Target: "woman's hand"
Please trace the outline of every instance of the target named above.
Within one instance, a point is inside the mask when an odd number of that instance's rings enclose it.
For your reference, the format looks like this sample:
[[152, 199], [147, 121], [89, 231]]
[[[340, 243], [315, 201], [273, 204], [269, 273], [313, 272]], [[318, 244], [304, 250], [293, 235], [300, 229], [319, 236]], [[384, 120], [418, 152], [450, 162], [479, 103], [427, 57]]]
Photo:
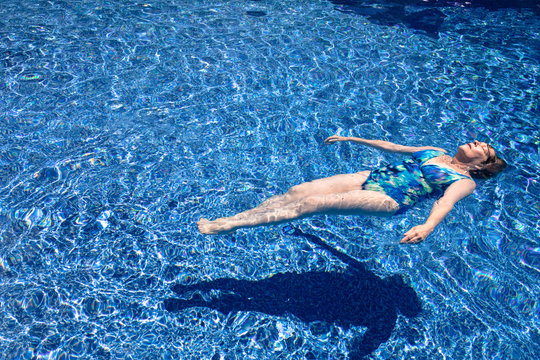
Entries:
[[433, 230], [433, 227], [424, 224], [415, 226], [405, 233], [403, 238], [401, 239], [400, 243], [407, 243], [416, 244], [424, 241]]
[[403, 243], [419, 243], [427, 238], [427, 237], [434, 229], [447, 215], [458, 201], [471, 194], [474, 190], [476, 185], [474, 181], [470, 179], [461, 179], [451, 184], [445, 191], [444, 195], [433, 204], [430, 214], [424, 224], [416, 226], [406, 232], [400, 242]]
[[338, 141], [346, 141], [347, 139], [348, 138], [336, 135], [333, 135], [324, 140], [325, 145], [326, 144], [332, 144]]

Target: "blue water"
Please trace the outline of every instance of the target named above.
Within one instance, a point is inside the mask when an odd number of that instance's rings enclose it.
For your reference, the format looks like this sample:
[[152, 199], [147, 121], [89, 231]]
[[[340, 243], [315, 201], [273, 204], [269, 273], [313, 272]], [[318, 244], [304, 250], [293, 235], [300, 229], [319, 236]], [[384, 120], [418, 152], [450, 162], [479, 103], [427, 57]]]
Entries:
[[[0, 359], [346, 359], [370, 327], [365, 325], [343, 326], [338, 322], [308, 321], [297, 315], [243, 310], [224, 313], [205, 307], [189, 307], [176, 312], [165, 311], [164, 299], [180, 297], [170, 289], [175, 284], [196, 284], [220, 279], [261, 281], [279, 273], [344, 273], [348, 265], [309, 239], [282, 232], [282, 225], [240, 230], [233, 234], [203, 237], [194, 223], [201, 217], [217, 218], [242, 211], [298, 183], [332, 175], [360, 171], [395, 160], [400, 156], [350, 144], [323, 145], [324, 138], [335, 133], [387, 140], [408, 145], [436, 145], [455, 152], [457, 145], [476, 139], [489, 141], [511, 165], [494, 180], [480, 182], [474, 194], [461, 202], [422, 245], [399, 246], [400, 235], [426, 218], [431, 203], [390, 219], [322, 215], [292, 223], [361, 263], [374, 295], [361, 297], [365, 308], [383, 299], [393, 312], [403, 299], [383, 286], [399, 274], [421, 303], [422, 311], [414, 317], [398, 312], [389, 336], [365, 357], [375, 359], [534, 359], [540, 354], [539, 308], [540, 131], [539, 127], [540, 19], [532, 10], [440, 7], [446, 18], [436, 35], [399, 24], [383, 24], [324, 0], [240, 1], [1, 0], [0, 13]], [[220, 296], [215, 290], [202, 294], [207, 300]], [[376, 306], [360, 315], [378, 314]]]

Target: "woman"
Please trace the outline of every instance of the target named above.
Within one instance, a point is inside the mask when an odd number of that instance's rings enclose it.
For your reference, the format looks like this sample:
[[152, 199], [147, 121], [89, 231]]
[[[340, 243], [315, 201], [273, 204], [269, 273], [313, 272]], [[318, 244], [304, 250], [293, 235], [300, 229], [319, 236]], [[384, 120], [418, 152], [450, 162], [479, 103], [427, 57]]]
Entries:
[[339, 141], [351, 141], [387, 151], [408, 154], [412, 154], [412, 158], [372, 171], [364, 171], [352, 174], [344, 174], [316, 180], [292, 187], [286, 194], [273, 196], [255, 208], [230, 217], [226, 217], [211, 221], [203, 218], [197, 223], [200, 231], [206, 234], [214, 234], [231, 231], [242, 228], [282, 222], [322, 213], [388, 216], [405, 211], [417, 202], [434, 195], [440, 195], [439, 199], [435, 202], [425, 223], [412, 228], [404, 234], [401, 243], [418, 243], [424, 240], [444, 218], [458, 201], [471, 194], [474, 190], [476, 185], [472, 178], [490, 178], [506, 168], [506, 162], [497, 156], [495, 150], [488, 144], [476, 141], [460, 146], [453, 157], [447, 155], [444, 149], [429, 146], [419, 147], [404, 146], [385, 141], [333, 135], [325, 140], [325, 144], [333, 144]]

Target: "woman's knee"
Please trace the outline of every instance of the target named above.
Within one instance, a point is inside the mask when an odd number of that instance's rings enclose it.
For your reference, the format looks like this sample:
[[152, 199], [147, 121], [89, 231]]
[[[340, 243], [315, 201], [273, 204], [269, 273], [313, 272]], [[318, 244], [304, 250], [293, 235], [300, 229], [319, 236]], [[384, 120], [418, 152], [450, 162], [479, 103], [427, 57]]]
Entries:
[[298, 209], [299, 214], [312, 214], [320, 212], [326, 211], [326, 205], [320, 196], [307, 196], [298, 202], [297, 211]]
[[381, 213], [382, 216], [391, 216], [396, 212], [399, 210], [399, 204], [393, 199], [388, 197], [387, 199], [383, 199], [380, 204], [380, 209], [378, 209]]
[[297, 185], [291, 187], [287, 192], [286, 195], [292, 197], [298, 197], [305, 196], [306, 194], [306, 183], [301, 184]]

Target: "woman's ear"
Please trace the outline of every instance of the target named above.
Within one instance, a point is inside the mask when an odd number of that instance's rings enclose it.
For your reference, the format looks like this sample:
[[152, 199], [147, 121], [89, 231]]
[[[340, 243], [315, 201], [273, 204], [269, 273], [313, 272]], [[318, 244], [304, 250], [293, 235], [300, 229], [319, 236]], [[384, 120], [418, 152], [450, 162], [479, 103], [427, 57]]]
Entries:
[[479, 170], [483, 168], [482, 164], [480, 163], [476, 164], [471, 164], [469, 170]]

